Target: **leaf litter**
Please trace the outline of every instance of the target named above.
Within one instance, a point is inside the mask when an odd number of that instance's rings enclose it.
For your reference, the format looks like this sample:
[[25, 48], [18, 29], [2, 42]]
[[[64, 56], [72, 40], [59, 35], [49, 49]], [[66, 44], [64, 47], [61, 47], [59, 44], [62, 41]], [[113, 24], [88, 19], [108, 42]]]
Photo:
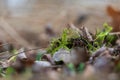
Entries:
[[[0, 57], [0, 76], [9, 80], [13, 80], [13, 77], [18, 77], [18, 75], [26, 76], [30, 76], [29, 77], [30, 80], [46, 80], [50, 79], [51, 80], [62, 80], [60, 79], [68, 80], [66, 79], [73, 80], [77, 79], [88, 80], [114, 80], [109, 77], [111, 76], [111, 75], [116, 78], [115, 80], [119, 80], [120, 70], [120, 41], [119, 37], [120, 33], [112, 32], [112, 27], [110, 26], [106, 23], [104, 23], [103, 26], [103, 30], [99, 31], [97, 30], [95, 34], [91, 33], [86, 27], [82, 27], [79, 29], [72, 24], [69, 24], [67, 28], [66, 27], [58, 38], [53, 38], [49, 46], [45, 49], [40, 49], [39, 47], [34, 49], [25, 48], [17, 49], [13, 46], [8, 46], [9, 42], [5, 47], [3, 43], [1, 43], [0, 52], [1, 50]], [[8, 57], [4, 55], [9, 54]], [[14, 78], [14, 80], [17, 80], [17, 78]]]

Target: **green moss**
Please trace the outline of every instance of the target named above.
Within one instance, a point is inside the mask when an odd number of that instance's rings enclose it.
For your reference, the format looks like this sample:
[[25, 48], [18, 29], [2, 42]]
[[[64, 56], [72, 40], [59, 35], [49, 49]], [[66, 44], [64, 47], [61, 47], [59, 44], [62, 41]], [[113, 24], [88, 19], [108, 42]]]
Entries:
[[112, 31], [112, 27], [110, 26], [106, 23], [103, 24], [104, 29], [100, 31], [97, 31], [95, 35], [94, 41], [91, 43], [88, 42], [88, 46], [87, 44], [89, 52], [91, 53], [95, 51], [104, 45], [107, 46], [111, 47], [109, 46], [112, 45], [116, 40], [117, 39], [115, 35], [110, 35], [108, 34]]
[[97, 32], [95, 36], [96, 36], [95, 41], [99, 43], [99, 45], [102, 45], [105, 39], [105, 37], [107, 37], [112, 30], [112, 27], [110, 26], [106, 23], [104, 23], [103, 27], [104, 25], [104, 29], [101, 31]]
[[55, 38], [51, 41], [50, 45], [47, 49], [47, 52], [53, 54], [60, 49], [63, 48], [67, 50], [71, 49], [68, 47], [68, 44], [71, 44], [70, 39], [73, 38], [78, 38], [80, 36], [78, 32], [75, 31], [70, 28], [65, 28], [67, 29], [64, 29], [61, 36], [59, 37], [61, 38]]
[[106, 23], [103, 24], [104, 29], [100, 31], [97, 31], [95, 35], [91, 36], [93, 37], [93, 41], [90, 41], [84, 38], [84, 36], [80, 36], [80, 35], [77, 31], [70, 29], [72, 28], [67, 28], [63, 30], [62, 35], [58, 38], [53, 39], [50, 44], [50, 45], [47, 49], [48, 53], [54, 54], [55, 52], [62, 48], [67, 49], [65, 50], [69, 50], [73, 47], [78, 47], [85, 46], [90, 53], [92, 53], [104, 45], [107, 46], [113, 45], [113, 41], [114, 43], [116, 39], [116, 36], [114, 35], [110, 35], [108, 34], [112, 31], [112, 27], [110, 26]]

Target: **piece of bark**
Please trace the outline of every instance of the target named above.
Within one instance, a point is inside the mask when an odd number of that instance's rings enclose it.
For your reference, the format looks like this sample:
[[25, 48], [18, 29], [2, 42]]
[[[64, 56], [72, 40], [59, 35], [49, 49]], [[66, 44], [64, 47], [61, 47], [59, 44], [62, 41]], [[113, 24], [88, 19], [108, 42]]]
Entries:
[[49, 54], [44, 54], [42, 57], [42, 59], [47, 61], [51, 63], [51, 64], [55, 64], [53, 59], [51, 55]]
[[86, 27], [82, 27], [79, 29], [83, 32], [81, 33], [83, 37], [89, 40], [90, 42], [94, 40], [93, 39], [91, 35]]

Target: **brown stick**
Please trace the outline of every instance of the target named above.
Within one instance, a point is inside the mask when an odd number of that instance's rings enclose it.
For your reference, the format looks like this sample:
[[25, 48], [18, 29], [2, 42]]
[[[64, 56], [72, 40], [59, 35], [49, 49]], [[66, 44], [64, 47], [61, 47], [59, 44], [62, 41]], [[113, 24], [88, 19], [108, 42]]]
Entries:
[[108, 33], [111, 35], [120, 35], [120, 32], [111, 32], [113, 33]]

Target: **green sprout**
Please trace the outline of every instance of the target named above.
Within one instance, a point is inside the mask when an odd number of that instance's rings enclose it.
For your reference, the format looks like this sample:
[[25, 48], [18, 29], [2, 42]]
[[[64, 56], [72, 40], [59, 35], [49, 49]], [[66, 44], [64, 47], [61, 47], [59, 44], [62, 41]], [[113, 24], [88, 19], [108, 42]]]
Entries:
[[77, 70], [79, 73], [83, 72], [83, 71], [85, 68], [85, 64], [84, 63], [80, 63], [77, 69]]
[[38, 61], [42, 61], [41, 60], [44, 54], [40, 52], [38, 52], [36, 56], [36, 60]]
[[102, 31], [98, 31], [98, 29], [95, 35], [94, 42], [90, 43], [92, 42], [88, 42], [87, 47], [88, 47], [88, 51], [91, 53], [92, 53], [104, 45], [107, 46], [113, 45], [112, 44], [114, 41], [115, 43], [116, 37], [117, 36], [113, 35], [108, 34], [112, 31], [112, 27], [110, 26], [106, 23], [103, 24], [104, 28]]
[[104, 28], [102, 31], [96, 33], [96, 36], [95, 41], [99, 43], [99, 45], [102, 45], [105, 39], [109, 34], [112, 30], [112, 27], [110, 26], [106, 23], [103, 24]]
[[[64, 29], [60, 38], [56, 38], [51, 41], [53, 42], [51, 42], [49, 47], [47, 48], [47, 52], [52, 54], [52, 55], [57, 51], [62, 48], [68, 50], [69, 50], [74, 46], [72, 46], [74, 43], [75, 42], [70, 40], [73, 40], [78, 39], [83, 43], [85, 44], [85, 48], [86, 46], [88, 50], [91, 54], [92, 53], [104, 45], [107, 46], [109, 46], [113, 44], [114, 41], [115, 43], [116, 37], [117, 36], [113, 35], [108, 34], [112, 31], [112, 27], [110, 26], [106, 23], [104, 23], [103, 26], [104, 27], [103, 30], [99, 31], [97, 31], [93, 38], [93, 41], [90, 41], [86, 39], [82, 36], [80, 36], [80, 35], [77, 31], [73, 30], [70, 28], [68, 28]], [[78, 42], [78, 46], [76, 47], [81, 47], [81, 46]]]
[[60, 49], [63, 48], [67, 50], [70, 50], [68, 46], [66, 45], [70, 44], [69, 40], [72, 38], [78, 38], [79, 37], [79, 33], [75, 31], [70, 28], [65, 28], [62, 33], [61, 37], [59, 38], [57, 38], [53, 39], [51, 43], [50, 44], [49, 48], [47, 48], [47, 52], [53, 54]]

